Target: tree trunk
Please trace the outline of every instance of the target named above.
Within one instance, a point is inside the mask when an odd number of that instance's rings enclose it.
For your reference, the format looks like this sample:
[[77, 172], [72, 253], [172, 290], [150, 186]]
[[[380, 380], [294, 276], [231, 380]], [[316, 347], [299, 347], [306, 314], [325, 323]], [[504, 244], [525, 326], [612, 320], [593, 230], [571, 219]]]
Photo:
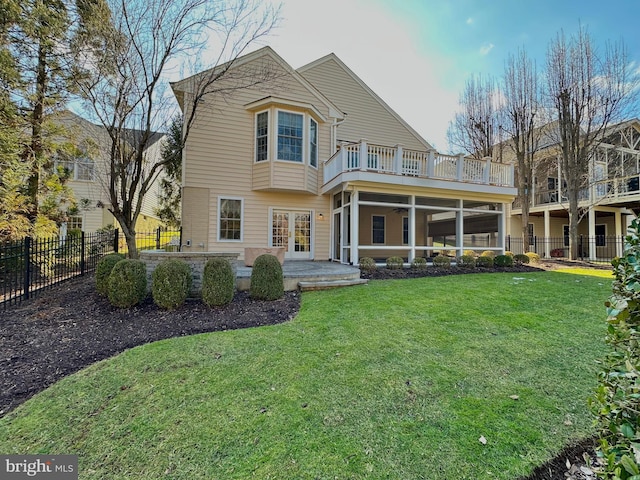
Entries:
[[570, 260], [576, 260], [578, 257], [578, 223], [579, 219], [578, 204], [578, 188], [569, 189], [567, 193], [569, 197], [569, 254], [568, 256]]

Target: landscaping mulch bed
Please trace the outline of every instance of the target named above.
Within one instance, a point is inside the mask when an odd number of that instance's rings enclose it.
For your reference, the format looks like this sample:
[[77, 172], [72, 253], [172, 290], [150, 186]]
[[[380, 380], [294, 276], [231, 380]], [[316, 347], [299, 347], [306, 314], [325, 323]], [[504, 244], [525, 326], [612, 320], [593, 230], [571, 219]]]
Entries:
[[[224, 307], [210, 308], [198, 301], [189, 301], [181, 307], [171, 311], [161, 310], [149, 299], [142, 304], [129, 309], [119, 309], [111, 306], [107, 300], [96, 293], [94, 277], [90, 275], [70, 280], [39, 293], [36, 297], [0, 312], [0, 418], [31, 397], [63, 377], [78, 371], [91, 364], [110, 357], [132, 347], [163, 339], [207, 332], [271, 325], [287, 321], [295, 317], [300, 307], [300, 293], [287, 291], [282, 299], [271, 302], [252, 300], [246, 292], [237, 292], [232, 303]], [[558, 456], [535, 470], [526, 480], [590, 480], [583, 457], [586, 453], [593, 458], [593, 440], [588, 440], [577, 445], [570, 446]], [[430, 267], [424, 270], [390, 270], [382, 267], [371, 273], [362, 273], [360, 277], [370, 279], [395, 279], [489, 272], [520, 273], [541, 270], [525, 265], [508, 268], [480, 269], [441, 269]], [[553, 269], [555, 264], [550, 263], [541, 265], [546, 269]]]

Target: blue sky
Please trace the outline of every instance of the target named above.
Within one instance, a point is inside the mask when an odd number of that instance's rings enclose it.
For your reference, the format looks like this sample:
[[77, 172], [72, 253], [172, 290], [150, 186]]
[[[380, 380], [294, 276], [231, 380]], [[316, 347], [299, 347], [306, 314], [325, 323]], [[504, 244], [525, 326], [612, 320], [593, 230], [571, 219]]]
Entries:
[[600, 47], [607, 41], [625, 40], [630, 60], [640, 65], [640, 0], [581, 1], [565, 0], [283, 0], [281, 25], [262, 43], [272, 46], [294, 69], [332, 52], [337, 55], [380, 96], [425, 138], [441, 151], [447, 151], [446, 130], [456, 108], [459, 94], [467, 78], [474, 73], [500, 75], [508, 55], [523, 46], [541, 69], [549, 42], [562, 30], [568, 35], [576, 32], [580, 23], [586, 27]]

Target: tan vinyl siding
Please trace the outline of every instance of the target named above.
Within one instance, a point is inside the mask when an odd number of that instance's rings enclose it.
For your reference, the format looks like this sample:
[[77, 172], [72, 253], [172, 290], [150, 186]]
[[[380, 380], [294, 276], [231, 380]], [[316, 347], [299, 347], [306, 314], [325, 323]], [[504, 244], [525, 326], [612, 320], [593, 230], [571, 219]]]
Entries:
[[[425, 150], [425, 145], [378, 101], [333, 59], [327, 60], [308, 69], [302, 69], [302, 75], [332, 101], [346, 116], [344, 120], [338, 127], [338, 140], [355, 142], [365, 138], [370, 143], [390, 146], [401, 144], [407, 149]], [[401, 81], [397, 87], [401, 89]]]
[[[183, 239], [183, 244], [190, 240], [192, 250], [206, 251], [209, 232], [209, 222], [207, 222], [211, 203], [210, 200], [210, 192], [208, 188], [202, 188], [184, 187], [182, 193], [182, 223], [184, 232]], [[203, 247], [198, 246], [203, 243]]]
[[270, 185], [271, 168], [270, 162], [266, 161], [254, 163], [253, 170], [253, 181], [252, 185], [254, 190], [259, 190], [268, 189]]

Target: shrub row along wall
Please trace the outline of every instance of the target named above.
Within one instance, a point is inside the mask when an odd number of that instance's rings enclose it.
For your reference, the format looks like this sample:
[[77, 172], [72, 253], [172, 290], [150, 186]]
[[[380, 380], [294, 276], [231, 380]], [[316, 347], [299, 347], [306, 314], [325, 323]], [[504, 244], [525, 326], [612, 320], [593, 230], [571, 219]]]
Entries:
[[191, 268], [193, 279], [190, 297], [201, 297], [202, 281], [205, 265], [208, 260], [214, 258], [221, 258], [227, 260], [231, 265], [235, 276], [236, 273], [236, 264], [239, 254], [233, 253], [193, 252], [171, 252], [147, 250], [140, 252], [140, 260], [145, 261], [147, 272], [148, 289], [150, 290], [152, 283], [152, 274], [158, 264], [167, 259], [172, 259], [181, 260], [187, 263]]

